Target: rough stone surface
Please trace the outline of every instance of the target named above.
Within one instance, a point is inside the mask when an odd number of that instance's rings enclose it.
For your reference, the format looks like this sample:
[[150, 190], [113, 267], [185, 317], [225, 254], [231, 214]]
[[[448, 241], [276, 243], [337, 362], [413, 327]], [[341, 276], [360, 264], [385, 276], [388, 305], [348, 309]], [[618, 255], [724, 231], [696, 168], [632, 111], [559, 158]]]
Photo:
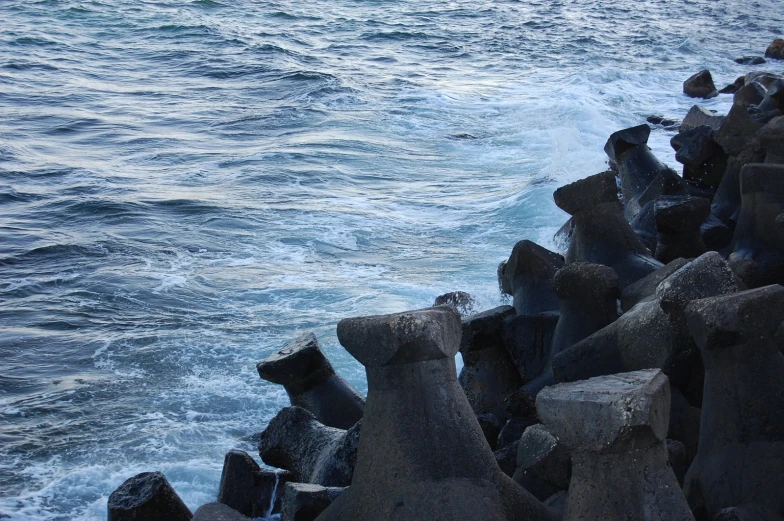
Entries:
[[657, 244], [655, 256], [661, 262], [668, 263], [678, 258], [695, 258], [706, 252], [706, 247], [701, 234], [701, 226], [710, 214], [710, 201], [703, 198], [684, 196], [668, 196], [657, 199], [654, 206], [654, 211], [657, 233]]
[[690, 97], [708, 99], [718, 95], [711, 73], [707, 70], [703, 70], [688, 78], [683, 84], [683, 93]]
[[777, 228], [777, 220], [784, 211], [784, 165], [756, 164], [747, 164], [743, 169], [741, 176], [742, 203], [733, 239], [732, 252], [729, 258], [730, 265], [748, 287], [753, 288], [775, 283], [784, 285], [784, 244]]
[[218, 503], [208, 503], [198, 508], [194, 514], [193, 521], [250, 521], [250, 518], [224, 504]]
[[506, 419], [508, 415], [504, 401], [509, 395], [520, 387], [523, 383], [514, 361], [505, 347], [502, 334], [504, 319], [510, 316], [514, 316], [515, 310], [512, 306], [501, 306], [463, 319], [460, 351], [465, 364], [459, 376], [459, 381], [475, 414], [491, 413], [502, 419]]
[[262, 469], [251, 456], [242, 451], [232, 450], [226, 454], [217, 498], [218, 502], [225, 505], [247, 517], [261, 517], [268, 512], [277, 513], [280, 509], [279, 495], [286, 482], [292, 480], [293, 476], [289, 471]]
[[600, 264], [613, 268], [619, 277], [620, 286], [627, 286], [662, 266], [659, 262], [652, 258], [625, 218], [622, 206], [617, 196], [614, 174], [606, 171], [557, 189], [554, 194], [555, 203], [562, 209], [572, 214], [575, 227], [572, 239], [566, 255], [566, 263], [581, 262]]
[[762, 113], [774, 111], [784, 111], [784, 79], [777, 79], [769, 85], [764, 98], [758, 105], [757, 109]]
[[753, 82], [758, 82], [766, 88], [775, 81], [784, 78], [777, 74], [768, 72], [760, 71], [753, 71], [755, 72], [750, 72], [745, 75], [745, 81], [747, 85]]
[[307, 410], [294, 406], [282, 409], [270, 422], [263, 432], [259, 446], [259, 453], [265, 464], [291, 471], [294, 481], [337, 487], [348, 486], [351, 482], [362, 421], [347, 431], [323, 425]]
[[162, 473], [158, 472], [145, 472], [128, 479], [110, 495], [108, 502], [108, 521], [188, 521], [194, 516], [176, 493]]
[[779, 513], [784, 512], [784, 472], [784, 414], [784, 358], [774, 340], [775, 333], [784, 318], [784, 286], [774, 285], [728, 295], [692, 301], [687, 308], [689, 329], [701, 351], [705, 366], [704, 396], [698, 452], [685, 478], [684, 491], [692, 508], [710, 520], [725, 508], [751, 506]]
[[784, 39], [777, 38], [770, 44], [766, 50], [765, 55], [766, 57], [779, 60], [784, 60]]
[[673, 520], [686, 521], [694, 519], [669, 464], [665, 438], [669, 422], [670, 387], [665, 375], [660, 370], [647, 370], [601, 377], [568, 384], [561, 384], [544, 389], [537, 398], [537, 411], [544, 424], [571, 452], [572, 472], [564, 521], [595, 519]]
[[568, 450], [541, 424], [536, 424], [526, 429], [518, 444], [517, 461], [517, 468], [513, 477], [522, 486], [536, 497], [543, 501], [560, 491], [564, 491], [568, 488], [571, 475], [571, 462]]
[[513, 303], [518, 314], [534, 314], [558, 309], [558, 301], [552, 287], [552, 280], [556, 271], [565, 265], [563, 257], [527, 240], [516, 243], [508, 260], [499, 267], [499, 284], [503, 292], [513, 297]]
[[546, 368], [551, 355], [551, 349], [553, 334], [560, 315], [557, 311], [533, 315], [525, 315], [509, 316], [504, 320], [503, 333], [504, 343], [524, 381], [528, 382], [540, 375]]
[[675, 159], [684, 165], [683, 176], [686, 181], [694, 186], [707, 188], [713, 190], [718, 186], [726, 169], [727, 157], [723, 150], [713, 139], [714, 130], [706, 124], [680, 133], [673, 137], [670, 142], [676, 153]]
[[621, 308], [623, 312], [626, 312], [639, 302], [655, 295], [656, 288], [659, 284], [673, 273], [690, 262], [683, 258], [679, 258], [670, 262], [661, 268], [653, 272], [636, 282], [624, 288], [621, 292]]
[[708, 126], [715, 131], [721, 127], [726, 116], [717, 115], [715, 111], [710, 110], [698, 105], [696, 105], [691, 108], [682, 122], [680, 128], [680, 132], [684, 132], [690, 129], [704, 125]]
[[759, 82], [753, 82], [748, 84], [747, 84], [737, 90], [733, 97], [733, 102], [744, 106], [757, 105], [764, 100], [766, 93], [766, 89]]
[[285, 487], [283, 498], [283, 506], [280, 521], [313, 521], [338, 497], [346, 490], [345, 488], [331, 487], [325, 487], [313, 484], [293, 483], [288, 483]]
[[741, 76], [742, 77], [737, 78], [733, 83], [726, 86], [722, 89], [718, 90], [720, 94], [733, 94], [739, 90], [739, 89], [745, 85], [745, 77]]
[[257, 370], [262, 379], [285, 386], [291, 404], [310, 411], [322, 424], [343, 429], [349, 428], [361, 419], [364, 406], [364, 399], [358, 391], [336, 373], [320, 348], [314, 333], [307, 333], [300, 336], [280, 350], [257, 364]]
[[438, 296], [434, 302], [434, 306], [448, 305], [454, 307], [464, 317], [470, 316], [476, 312], [476, 301], [469, 293], [461, 291], [454, 291]]
[[758, 137], [760, 146], [765, 152], [765, 163], [774, 164], [784, 164], [784, 116], [779, 116], [766, 124], [758, 133]]
[[466, 398], [457, 381], [453, 356], [459, 348], [461, 329], [459, 315], [452, 308], [440, 307], [391, 315], [346, 319], [338, 323], [338, 337], [342, 345], [366, 367], [369, 388], [353, 484], [318, 517], [319, 521], [346, 520], [433, 520], [454, 521], [468, 519], [499, 520], [551, 520], [555, 515], [500, 470]]

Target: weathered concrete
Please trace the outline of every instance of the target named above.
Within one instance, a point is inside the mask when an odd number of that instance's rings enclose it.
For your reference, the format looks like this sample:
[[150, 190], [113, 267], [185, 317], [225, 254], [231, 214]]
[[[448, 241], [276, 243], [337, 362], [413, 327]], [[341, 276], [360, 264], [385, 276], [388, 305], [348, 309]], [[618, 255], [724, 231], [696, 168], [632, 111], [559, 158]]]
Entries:
[[568, 489], [571, 472], [571, 462], [568, 450], [541, 424], [537, 424], [526, 429], [518, 444], [517, 461], [517, 468], [513, 477], [517, 482], [536, 497], [543, 501], [560, 491], [564, 491]]
[[728, 295], [697, 300], [687, 306], [688, 327], [701, 351], [705, 366], [705, 385], [698, 453], [686, 476], [684, 490], [693, 509], [710, 519], [726, 508], [753, 505], [781, 514], [784, 510], [784, 472], [784, 414], [784, 358], [774, 340], [775, 333], [784, 318], [784, 286], [774, 285]]
[[622, 311], [626, 312], [639, 302], [647, 298], [654, 296], [656, 288], [662, 281], [690, 262], [682, 258], [674, 260], [643, 278], [636, 282], [622, 289], [620, 298]]
[[319, 521], [346, 520], [430, 520], [453, 521], [468, 519], [499, 520], [554, 520], [553, 513], [501, 472], [457, 380], [453, 358], [460, 345], [461, 328], [459, 315], [452, 308], [440, 307], [389, 315], [344, 319], [338, 325], [338, 337], [342, 345], [366, 367], [369, 389], [353, 484], [318, 517]]
[[657, 233], [657, 245], [654, 256], [663, 263], [668, 263], [678, 258], [696, 258], [706, 252], [706, 247], [701, 234], [701, 226], [710, 214], [710, 201], [702, 198], [686, 196], [668, 196], [657, 199], [654, 205], [654, 211]]
[[336, 487], [348, 486], [351, 482], [356, 456], [362, 421], [347, 431], [323, 425], [307, 410], [293, 406], [282, 409], [270, 422], [263, 432], [259, 446], [259, 453], [265, 464], [291, 471], [294, 481]]
[[325, 487], [313, 484], [293, 483], [288, 483], [284, 489], [283, 506], [280, 521], [313, 521], [338, 497], [346, 490], [345, 488], [331, 487]]
[[263, 517], [268, 513], [276, 513], [280, 511], [280, 497], [284, 484], [293, 479], [293, 475], [289, 471], [262, 469], [249, 454], [238, 450], [232, 450], [226, 454], [217, 498], [218, 502], [225, 505], [247, 517]]
[[544, 424], [571, 452], [572, 472], [564, 521], [633, 519], [637, 521], [655, 520], [694, 521], [670, 465], [665, 440], [669, 422], [669, 386], [666, 376], [660, 370], [646, 370], [596, 378], [580, 382], [556, 385], [542, 390], [537, 399], [537, 411]]
[[708, 188], [713, 191], [718, 187], [727, 165], [727, 155], [713, 138], [715, 130], [705, 124], [682, 132], [671, 138], [670, 143], [672, 147], [676, 152], [675, 159], [684, 165], [683, 177], [686, 181], [695, 186]]
[[364, 400], [360, 393], [336, 373], [320, 348], [314, 333], [307, 333], [300, 336], [276, 353], [257, 364], [257, 370], [262, 379], [284, 386], [292, 404], [309, 411], [324, 425], [344, 429], [348, 429], [361, 419], [364, 406]]
[[603, 264], [614, 269], [618, 276], [621, 287], [625, 287], [661, 267], [661, 263], [652, 258], [625, 218], [623, 212], [623, 206], [618, 198], [614, 175], [610, 172], [604, 172], [562, 187], [555, 191], [554, 200], [559, 207], [573, 216], [574, 224], [574, 231], [566, 257], [566, 263], [583, 262]]
[[765, 151], [765, 163], [774, 164], [784, 164], [784, 115], [773, 119], [758, 131], [759, 146]]
[[534, 314], [558, 309], [558, 301], [552, 286], [552, 280], [557, 270], [564, 266], [564, 260], [562, 256], [552, 252], [528, 240], [522, 240], [515, 245], [508, 260], [500, 265], [498, 270], [499, 284], [503, 292], [513, 297], [513, 303], [518, 314]]
[[188, 521], [194, 516], [171, 486], [162, 473], [158, 472], [145, 472], [128, 479], [110, 495], [108, 502], [108, 521]]

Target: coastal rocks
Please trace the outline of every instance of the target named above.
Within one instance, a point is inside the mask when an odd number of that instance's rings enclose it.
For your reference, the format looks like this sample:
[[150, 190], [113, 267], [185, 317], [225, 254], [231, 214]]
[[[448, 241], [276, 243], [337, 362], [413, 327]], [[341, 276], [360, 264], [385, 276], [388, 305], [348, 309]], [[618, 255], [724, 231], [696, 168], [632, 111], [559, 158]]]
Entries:
[[625, 312], [644, 299], [654, 296], [656, 288], [662, 281], [690, 262], [686, 259], [680, 258], [674, 260], [631, 285], [628, 286], [622, 290], [620, 298], [622, 311]]
[[145, 472], [128, 479], [110, 495], [108, 502], [108, 521], [189, 521], [194, 516], [173, 489], [162, 473], [158, 472]]
[[705, 124], [680, 133], [673, 137], [670, 141], [671, 146], [676, 152], [675, 159], [684, 165], [683, 177], [687, 182], [700, 187], [705, 187], [716, 190], [726, 169], [727, 155], [719, 145], [713, 140], [714, 130]]
[[708, 99], [717, 96], [718, 94], [711, 75], [710, 71], [706, 70], [702, 70], [689, 78], [683, 83], [683, 93], [692, 98], [701, 98]]
[[297, 406], [309, 411], [324, 425], [344, 429], [349, 428], [362, 418], [364, 399], [352, 386], [336, 373], [320, 348], [314, 333], [307, 333], [300, 336], [273, 355], [257, 364], [258, 373], [262, 379], [284, 386], [292, 405]]
[[758, 137], [760, 146], [765, 152], [765, 157], [764, 162], [771, 164], [784, 164], [784, 116], [780, 116], [773, 119], [758, 131]]
[[742, 56], [744, 57], [736, 58], [734, 62], [743, 65], [760, 65], [768, 62], [762, 57], [758, 56]]
[[347, 486], [351, 483], [359, 440], [361, 422], [347, 431], [323, 425], [308, 411], [299, 407], [293, 406], [282, 409], [270, 422], [262, 434], [259, 446], [259, 453], [265, 464], [290, 471], [293, 475], [293, 481], [337, 487]]
[[547, 312], [535, 315], [524, 315], [510, 316], [504, 319], [503, 333], [503, 340], [507, 350], [510, 354], [524, 382], [531, 381], [544, 371], [551, 357], [552, 338], [560, 316], [559, 312]]
[[730, 84], [719, 90], [719, 94], [733, 94], [745, 85], [745, 77], [741, 76], [735, 80], [732, 84]]
[[733, 241], [732, 250], [729, 261], [733, 269], [750, 288], [776, 283], [784, 283], [784, 244], [778, 232], [776, 222], [779, 217], [784, 211], [784, 165], [758, 164], [746, 164], [742, 170], [741, 179], [742, 203]]
[[503, 292], [513, 297], [513, 304], [518, 314], [534, 314], [558, 309], [558, 300], [552, 287], [552, 280], [557, 270], [564, 266], [564, 260], [562, 256], [552, 252], [528, 240], [524, 240], [515, 244], [509, 259], [500, 265], [498, 270], [499, 284]]
[[784, 79], [776, 79], [768, 88], [764, 99], [759, 104], [757, 109], [762, 113], [773, 113], [773, 111], [778, 112], [779, 117], [784, 109]]
[[625, 218], [622, 205], [618, 198], [615, 177], [611, 172], [603, 172], [578, 181], [557, 189], [554, 194], [555, 203], [562, 209], [573, 216], [574, 224], [574, 233], [566, 254], [566, 263], [581, 262], [603, 264], [614, 269], [619, 278], [620, 287], [625, 287], [661, 267], [661, 263], [652, 258]]
[[774, 340], [775, 332], [784, 318], [784, 287], [774, 285], [729, 295], [698, 300], [688, 305], [687, 312], [689, 329], [701, 351], [705, 366], [704, 396], [698, 453], [686, 476], [684, 491], [694, 511], [711, 519], [726, 508], [751, 506], [775, 512], [776, 516], [763, 519], [779, 519], [784, 509], [784, 472], [784, 416], [780, 413], [784, 406], [784, 358]]
[[511, 306], [501, 306], [462, 320], [462, 330], [460, 351], [463, 358], [464, 366], [459, 376], [459, 381], [473, 410], [477, 415], [491, 413], [504, 421], [508, 416], [504, 400], [513, 392], [521, 386], [523, 382], [513, 360], [507, 351], [502, 336], [504, 319], [515, 314], [515, 309]]
[[242, 451], [232, 450], [226, 454], [218, 492], [217, 501], [248, 517], [263, 517], [267, 513], [276, 513], [280, 511], [280, 491], [287, 482], [292, 480], [293, 476], [290, 472], [284, 471], [263, 469], [255, 462], [251, 456]]
[[480, 519], [490, 521], [513, 520], [552, 520], [554, 514], [500, 471], [456, 377], [454, 359], [460, 344], [461, 327], [459, 314], [450, 307], [439, 307], [396, 314], [345, 319], [338, 324], [337, 333], [341, 344], [366, 367], [369, 388], [353, 484], [318, 517], [320, 521], [363, 519], [382, 521], [404, 519], [414, 521]]
[[669, 130], [679, 126], [678, 121], [658, 115], [653, 115], [646, 118], [647, 122], [653, 125], [659, 126], [665, 129]]
[[435, 299], [434, 306], [447, 305], [451, 306], [457, 309], [461, 316], [469, 316], [475, 313], [476, 301], [469, 293], [461, 291], [454, 291], [439, 296]]
[[519, 442], [516, 462], [517, 466], [513, 479], [539, 499], [543, 501], [560, 491], [564, 491], [568, 488], [571, 475], [571, 463], [569, 452], [543, 424], [536, 424], [526, 429]]
[[694, 105], [689, 111], [683, 120], [680, 127], [679, 131], [682, 132], [704, 125], [709, 127], [715, 131], [721, 127], [726, 117], [719, 115], [715, 112], [698, 105]]
[[327, 487], [312, 484], [294, 483], [288, 483], [285, 487], [283, 495], [283, 507], [281, 514], [280, 521], [313, 521], [336, 499], [346, 490], [345, 488]]
[[657, 245], [655, 253], [656, 259], [664, 263], [668, 263], [678, 258], [695, 258], [705, 253], [706, 247], [701, 235], [701, 226], [710, 214], [710, 202], [706, 199], [694, 197], [662, 197], [657, 200], [654, 206], [654, 210], [657, 233]]
[[544, 389], [537, 398], [537, 411], [546, 428], [570, 450], [572, 470], [564, 521], [612, 519], [693, 521], [693, 516], [668, 463], [668, 453], [665, 440], [669, 421], [669, 385], [666, 377], [660, 370], [646, 370], [597, 378], [569, 384], [561, 384]]
[[208, 503], [198, 508], [194, 514], [193, 521], [251, 521], [249, 517], [243, 515], [239, 512], [221, 503]]
[[765, 57], [780, 60], [784, 60], [784, 39], [777, 38], [767, 48], [765, 53]]
[[744, 85], [735, 92], [733, 98], [733, 103], [739, 104], [744, 106], [757, 105], [764, 100], [766, 93], [766, 89], [759, 82], [752, 82], [752, 83]]

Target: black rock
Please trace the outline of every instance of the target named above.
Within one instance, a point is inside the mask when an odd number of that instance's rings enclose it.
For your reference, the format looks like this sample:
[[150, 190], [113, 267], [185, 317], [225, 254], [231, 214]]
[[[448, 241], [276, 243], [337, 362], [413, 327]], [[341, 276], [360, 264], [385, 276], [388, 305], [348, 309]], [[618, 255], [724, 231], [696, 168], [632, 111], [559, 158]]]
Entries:
[[777, 38], [767, 48], [765, 53], [765, 57], [780, 60], [784, 60], [784, 39]]
[[759, 65], [767, 63], [765, 59], [759, 56], [742, 56], [744, 57], [736, 58], [734, 61], [739, 64], [744, 65]]
[[726, 168], [727, 155], [719, 145], [713, 140], [714, 132], [707, 124], [680, 133], [672, 138], [670, 142], [676, 153], [675, 159], [684, 165], [684, 179], [689, 183], [714, 190], [719, 184]]
[[764, 98], [758, 105], [758, 110], [761, 112], [780, 111], [784, 111], [784, 79], [777, 79], [769, 85]]
[[652, 115], [645, 119], [649, 124], [660, 126], [666, 129], [671, 129], [679, 126], [679, 122], [673, 119], [667, 118], [663, 116], [657, 115]]
[[[499, 436], [497, 447], [499, 449], [506, 447], [519, 440], [527, 428], [539, 422], [533, 417], [512, 417], [503, 427]], [[535, 402], [533, 403], [534, 408], [532, 412], [535, 414]]]
[[447, 305], [454, 307], [463, 316], [469, 316], [475, 313], [476, 303], [474, 299], [469, 293], [461, 291], [455, 291], [438, 296], [435, 300], [434, 306]]
[[239, 512], [222, 503], [208, 503], [198, 508], [194, 514], [193, 521], [251, 521], [249, 517], [243, 515]]
[[764, 100], [766, 93], [766, 89], [759, 82], [753, 82], [740, 88], [734, 93], [733, 102], [744, 106], [757, 105]]
[[194, 516], [173, 489], [162, 473], [158, 472], [145, 472], [128, 479], [110, 495], [108, 502], [108, 521], [189, 521]]
[[279, 351], [257, 364], [257, 370], [262, 379], [285, 386], [291, 404], [310, 411], [322, 424], [342, 429], [349, 428], [362, 418], [364, 400], [360, 393], [336, 373], [320, 348], [314, 333], [307, 333], [300, 336]]
[[[534, 315], [525, 315], [509, 316], [504, 320], [503, 333], [504, 343], [525, 383], [531, 381], [545, 371], [550, 358], [553, 334], [559, 318], [559, 312], [550, 312]], [[513, 413], [513, 415], [522, 415], [522, 413]]]
[[558, 309], [558, 300], [552, 288], [552, 280], [556, 271], [564, 266], [564, 260], [562, 256], [548, 250], [528, 240], [522, 240], [515, 245], [508, 260], [500, 265], [498, 270], [499, 284], [503, 292], [513, 297], [513, 304], [518, 314], [534, 314]]
[[708, 99], [714, 97], [718, 94], [712, 78], [711, 73], [707, 70], [703, 70], [692, 76], [683, 83], [683, 93], [690, 97]]
[[654, 210], [657, 232], [657, 246], [655, 256], [661, 262], [668, 263], [678, 258], [696, 258], [706, 252], [706, 247], [701, 235], [701, 226], [710, 214], [710, 201], [706, 199], [688, 196], [665, 196], [656, 200]]
[[263, 517], [267, 513], [276, 513], [280, 511], [280, 497], [284, 484], [293, 479], [293, 475], [287, 471], [262, 469], [251, 456], [242, 451], [232, 450], [226, 454], [218, 493], [217, 501], [248, 517]]
[[704, 125], [708, 126], [714, 130], [718, 130], [722, 125], [725, 118], [724, 116], [717, 115], [715, 111], [710, 110], [698, 105], [695, 105], [690, 109], [680, 126], [680, 132], [684, 132], [691, 129]]
[[760, 129], [757, 135], [759, 140], [760, 147], [765, 151], [765, 163], [774, 164], [784, 164], [784, 115], [773, 119]]
[[668, 439], [666, 441], [668, 456], [668, 462], [680, 485], [682, 486], [685, 475], [688, 469], [689, 464], [687, 452], [685, 445], [681, 442], [676, 440]]
[[536, 497], [544, 501], [556, 493], [568, 489], [571, 472], [571, 462], [568, 450], [541, 424], [536, 424], [526, 429], [518, 444], [517, 467], [513, 477], [517, 482]]
[[503, 473], [511, 478], [514, 474], [516, 470], [516, 457], [518, 450], [519, 439], [514, 441], [514, 442], [494, 451], [494, 456], [499, 467]]
[[336, 499], [346, 490], [345, 488], [327, 487], [312, 484], [296, 483], [288, 483], [285, 487], [283, 501], [283, 506], [280, 521], [313, 521]]
[[486, 413], [484, 414], [477, 415], [477, 420], [491, 450], [496, 450], [499, 435], [504, 424], [495, 414]]
[[720, 94], [733, 94], [745, 85], [745, 78], [746, 77], [742, 76], [738, 78], [733, 83], [728, 85], [720, 90], [719, 91]]
[[689, 262], [686, 259], [680, 258], [674, 260], [657, 270], [636, 282], [628, 286], [621, 291], [621, 309], [624, 313], [641, 301], [655, 296], [656, 287], [664, 280]]

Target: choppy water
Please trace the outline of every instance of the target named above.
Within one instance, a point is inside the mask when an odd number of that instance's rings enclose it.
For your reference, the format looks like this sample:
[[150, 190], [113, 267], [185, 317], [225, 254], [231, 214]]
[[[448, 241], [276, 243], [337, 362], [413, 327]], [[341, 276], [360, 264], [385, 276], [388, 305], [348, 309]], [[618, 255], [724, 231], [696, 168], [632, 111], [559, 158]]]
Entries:
[[[682, 80], [708, 66], [720, 87], [749, 70], [731, 58], [760, 53], [784, 27], [784, 10], [779, 0], [660, 0], [619, 5], [611, 0], [538, 1], [330, 0], [311, 5], [296, 1], [1, 0], [0, 5], [0, 493], [0, 512], [15, 520], [104, 519], [107, 495], [129, 476], [144, 470], [162, 470], [192, 508], [215, 497], [224, 452], [235, 447], [255, 451], [250, 438], [287, 402], [281, 389], [259, 380], [254, 364], [299, 332], [315, 330], [336, 367], [364, 391], [362, 368], [339, 347], [333, 330], [339, 318], [428, 306], [443, 291], [469, 290], [485, 308], [500, 303], [494, 271], [517, 240], [528, 238], [546, 244], [565, 218], [551, 201], [554, 187], [604, 169], [603, 144], [610, 133], [655, 113], [679, 117], [694, 103], [680, 94]], [[657, 130], [650, 140], [659, 157], [674, 165], [666, 131]], [[712, 109], [727, 110], [728, 96], [706, 102]]]

